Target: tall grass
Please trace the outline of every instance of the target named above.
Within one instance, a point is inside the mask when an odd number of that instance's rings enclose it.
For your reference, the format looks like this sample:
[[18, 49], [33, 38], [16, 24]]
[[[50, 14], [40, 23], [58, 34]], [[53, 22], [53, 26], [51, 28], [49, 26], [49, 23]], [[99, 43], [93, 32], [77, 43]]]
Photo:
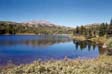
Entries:
[[46, 62], [38, 61], [33, 62], [32, 64], [22, 65], [12, 68], [8, 69], [2, 69], [0, 70], [0, 74], [112, 74], [112, 56], [101, 56], [95, 59], [82, 60], [78, 59], [74, 60], [67, 59], [69, 60], [65, 59], [67, 60], [51, 60]]

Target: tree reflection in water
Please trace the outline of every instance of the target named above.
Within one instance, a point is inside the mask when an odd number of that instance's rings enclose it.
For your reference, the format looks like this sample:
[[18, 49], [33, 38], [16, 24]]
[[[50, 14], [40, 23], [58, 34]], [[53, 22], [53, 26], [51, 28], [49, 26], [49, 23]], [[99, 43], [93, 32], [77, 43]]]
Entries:
[[97, 45], [96, 43], [89, 41], [81, 41], [73, 40], [73, 42], [75, 45], [75, 49], [78, 50], [78, 49], [82, 50], [86, 50], [90, 51], [91, 50], [95, 50], [96, 46], [98, 48], [99, 52], [99, 54], [105, 54], [106, 53], [106, 49], [104, 49], [100, 46], [102, 45]]
[[0, 45], [11, 46], [20, 44], [23, 45], [34, 46], [34, 47], [38, 46], [43, 47], [50, 46], [57, 43], [63, 43], [71, 41], [71, 38], [66, 36], [61, 35], [63, 36], [58, 35], [60, 36], [56, 35], [52, 36], [54, 35], [50, 36], [52, 35], [48, 36], [49, 35], [43, 35], [39, 37], [36, 39], [34, 38], [30, 39], [32, 38], [28, 39], [30, 38], [26, 39], [20, 39], [22, 38], [14, 40], [10, 38], [8, 38], [2, 41], [1, 39], [0, 41]]
[[95, 43], [88, 41], [81, 41], [73, 40], [73, 42], [75, 45], [76, 50], [80, 49], [81, 50], [88, 49], [88, 51], [92, 50], [93, 49], [94, 51], [97, 45]]

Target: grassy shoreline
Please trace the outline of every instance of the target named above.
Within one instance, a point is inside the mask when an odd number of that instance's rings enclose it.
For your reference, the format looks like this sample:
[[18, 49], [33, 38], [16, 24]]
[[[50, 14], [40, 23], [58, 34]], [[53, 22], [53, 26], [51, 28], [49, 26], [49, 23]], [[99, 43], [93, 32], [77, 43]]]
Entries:
[[79, 35], [81, 36], [72, 36], [73, 39], [80, 41], [88, 41], [86, 40], [94, 42], [97, 44], [103, 44], [108, 40], [105, 36], [101, 37], [95, 37], [87, 39], [85, 36]]
[[2, 69], [0, 70], [0, 74], [112, 74], [112, 56], [110, 56], [102, 55], [95, 59], [81, 60], [82, 59], [70, 60], [71, 59], [60, 60], [54, 61], [56, 60], [50, 60], [46, 62], [38, 61], [36, 61], [30, 64], [22, 65], [7, 69]]

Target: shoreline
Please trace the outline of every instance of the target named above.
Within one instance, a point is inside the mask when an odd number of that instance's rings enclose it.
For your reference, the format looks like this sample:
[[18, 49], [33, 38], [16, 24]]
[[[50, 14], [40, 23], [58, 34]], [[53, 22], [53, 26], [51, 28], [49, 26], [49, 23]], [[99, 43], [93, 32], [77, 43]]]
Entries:
[[[77, 36], [72, 38], [79, 41], [89, 41], [93, 42], [101, 47], [101, 48], [106, 50], [106, 52], [107, 50], [106, 55], [110, 55], [111, 57], [112, 53], [112, 37], [108, 38], [104, 37], [96, 37], [88, 39], [85, 37], [83, 36], [79, 37], [81, 36]], [[109, 45], [110, 45], [110, 46], [109, 47]]]
[[83, 60], [79, 59], [73, 60], [66, 59], [57, 61], [53, 60], [50, 60], [46, 62], [39, 61], [35, 61], [30, 64], [23, 65], [17, 66], [11, 68], [1, 69], [0, 73], [5, 74], [66, 74], [64, 73], [71, 74], [83, 74], [81, 73], [86, 74], [111, 74], [112, 72], [112, 56], [109, 56], [103, 55], [101, 56], [100, 56], [95, 59], [91, 59], [87, 60], [89, 59]]
[[41, 34], [29, 33], [20, 33], [16, 34], [0, 34], [1, 35], [65, 35], [66, 36], [67, 35], [71, 37], [71, 34]]
[[75, 40], [82, 41], [91, 41], [97, 43], [95, 44], [100, 44], [101, 45], [105, 43], [108, 39], [105, 37], [95, 37], [87, 39], [86, 37], [82, 36], [73, 36], [71, 37]]

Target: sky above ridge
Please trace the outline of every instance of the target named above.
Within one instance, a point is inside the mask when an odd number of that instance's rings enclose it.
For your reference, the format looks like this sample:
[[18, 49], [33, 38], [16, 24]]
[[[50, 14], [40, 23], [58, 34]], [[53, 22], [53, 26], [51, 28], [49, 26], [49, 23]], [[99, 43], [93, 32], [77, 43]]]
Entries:
[[12, 21], [21, 22], [33, 20], [46, 20], [56, 24], [67, 26], [71, 26], [72, 27], [80, 25], [95, 23], [108, 22], [109, 22], [112, 16], [112, 0], [0, 0], [0, 20], [3, 21]]

